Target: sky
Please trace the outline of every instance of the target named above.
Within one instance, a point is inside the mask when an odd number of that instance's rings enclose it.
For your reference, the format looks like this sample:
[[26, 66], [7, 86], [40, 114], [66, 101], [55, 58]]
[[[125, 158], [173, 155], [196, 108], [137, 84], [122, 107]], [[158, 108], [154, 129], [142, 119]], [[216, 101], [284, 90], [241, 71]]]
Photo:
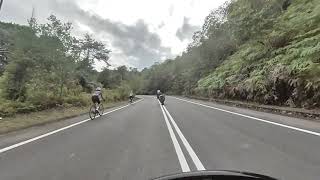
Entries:
[[[34, 15], [40, 23], [45, 23], [48, 16], [53, 14], [64, 21], [72, 22], [74, 27], [73, 34], [79, 37], [86, 33], [92, 34], [94, 38], [106, 44], [108, 48], [112, 50], [110, 57], [110, 64], [114, 67], [124, 65], [140, 69], [151, 66], [156, 62], [161, 62], [167, 59], [180, 55], [191, 41], [194, 32], [200, 30], [206, 16], [214, 9], [223, 4], [226, 0], [120, 0], [5, 0], [0, 15], [0, 21], [11, 22], [22, 24], [27, 24], [27, 19], [31, 17], [32, 13], [32, 9], [34, 9]], [[102, 62], [96, 62], [96, 69], [101, 69], [106, 65]]]

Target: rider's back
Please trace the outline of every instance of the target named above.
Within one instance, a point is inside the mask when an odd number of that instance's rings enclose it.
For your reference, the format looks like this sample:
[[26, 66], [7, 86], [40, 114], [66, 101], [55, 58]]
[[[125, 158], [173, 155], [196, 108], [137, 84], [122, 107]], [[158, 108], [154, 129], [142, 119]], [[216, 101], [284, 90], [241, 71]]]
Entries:
[[92, 95], [99, 96], [101, 95], [101, 91], [99, 91], [95, 90]]

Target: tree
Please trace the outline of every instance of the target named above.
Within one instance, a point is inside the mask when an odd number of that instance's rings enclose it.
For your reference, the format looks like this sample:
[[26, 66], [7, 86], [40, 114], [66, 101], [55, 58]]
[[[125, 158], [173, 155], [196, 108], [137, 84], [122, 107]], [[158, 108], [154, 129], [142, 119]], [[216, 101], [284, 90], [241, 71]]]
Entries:
[[142, 72], [144, 78], [147, 79], [144, 84], [146, 92], [151, 92], [158, 88], [175, 93], [191, 94], [198, 85], [198, 81], [212, 72], [238, 50], [245, 43], [253, 39], [257, 40], [264, 35], [269, 33], [275, 22], [274, 19], [280, 15], [282, 10], [281, 6], [285, 0], [272, 0], [268, 1], [262, 0], [253, 1], [247, 0], [240, 0], [236, 1], [229, 1], [220, 7], [212, 11], [206, 18], [201, 30], [194, 33], [193, 40], [188, 46], [186, 50], [182, 55], [175, 58], [174, 63], [169, 61], [153, 66]]
[[0, 10], [1, 12], [2, 3], [3, 5], [3, 0], [0, 0]]
[[[41, 50], [40, 58], [37, 62], [39, 68], [41, 68], [37, 70], [38, 79], [42, 79], [42, 83], [49, 82], [55, 84], [53, 90], [55, 89], [57, 95], [61, 98], [63, 94], [63, 89], [67, 84], [70, 78], [75, 76], [71, 74], [75, 71], [75, 60], [72, 56], [72, 50], [74, 38], [71, 35], [71, 31], [72, 27], [71, 23], [63, 23], [52, 14], [48, 19], [49, 23], [38, 25], [36, 19], [32, 18], [28, 21], [31, 28], [35, 34], [39, 35], [38, 42], [37, 46], [40, 44], [37, 49]], [[40, 77], [45, 74], [48, 73], [52, 76], [45, 78], [47, 77]], [[42, 69], [45, 70], [47, 71], [42, 71]]]
[[34, 54], [36, 49], [35, 47], [37, 38], [30, 29], [22, 29], [16, 33], [13, 42], [15, 45], [12, 50], [8, 57], [10, 61], [6, 67], [4, 73], [2, 81], [4, 88], [5, 98], [12, 100], [25, 100], [26, 92], [26, 86], [30, 78], [30, 69], [34, 64], [33, 58], [30, 57]]
[[[77, 63], [77, 65], [78, 75], [79, 79], [87, 79], [84, 81], [88, 82], [93, 80], [90, 78], [93, 74], [97, 74], [97, 71], [95, 71], [93, 66], [96, 60], [97, 61], [101, 61], [105, 62], [107, 66], [111, 65], [108, 63], [109, 59], [110, 50], [106, 48], [104, 44], [98, 41], [94, 40], [92, 36], [86, 33], [83, 39], [75, 40], [73, 45], [71, 49], [72, 49], [72, 56], [76, 59]], [[82, 87], [84, 88], [88, 85], [86, 85]]]
[[[29, 26], [20, 25], [8, 23], [0, 23], [0, 92], [1, 98], [6, 99], [15, 109], [19, 106], [23, 109], [39, 110], [54, 107], [58, 104], [62, 104], [66, 103], [76, 105], [86, 105], [88, 100], [83, 96], [81, 92], [90, 92], [97, 83], [98, 73], [93, 67], [95, 61], [104, 61], [108, 64], [110, 50], [101, 42], [94, 40], [90, 35], [86, 35], [83, 39], [74, 37], [71, 35], [72, 24], [60, 21], [56, 16], [51, 15], [46, 23], [38, 23], [34, 17], [28, 20]], [[117, 88], [121, 83], [119, 74], [115, 69], [111, 76], [104, 79], [102, 75], [99, 78], [103, 80], [108, 80], [104, 84], [111, 82], [113, 88]], [[3, 114], [3, 108], [0, 103], [0, 114]]]
[[99, 73], [97, 81], [103, 84], [104, 89], [105, 88], [114, 88], [120, 85], [121, 82], [119, 73], [115, 70], [111, 70], [106, 68], [101, 72]]
[[0, 74], [1, 76], [3, 72], [5, 68], [5, 67], [8, 63], [8, 55], [7, 55], [9, 51], [7, 49], [5, 46], [1, 46], [0, 44]]
[[126, 75], [128, 70], [126, 66], [121, 66], [117, 68], [117, 72], [119, 73], [121, 79], [119, 80], [122, 81], [126, 79]]
[[30, 59], [24, 56], [22, 51], [18, 50], [17, 50], [9, 57], [12, 58], [12, 62], [8, 65], [5, 72], [3, 76], [2, 83], [4, 87], [4, 94], [7, 99], [12, 100], [19, 100], [24, 101], [26, 97], [26, 85], [28, 81], [29, 77], [29, 75]]
[[94, 60], [102, 61], [106, 63], [109, 67], [110, 64], [108, 62], [109, 58], [109, 54], [111, 51], [106, 48], [104, 44], [100, 42], [93, 39], [91, 35], [87, 34], [84, 37], [84, 39], [80, 40], [80, 49], [82, 56], [83, 54], [83, 59], [87, 60], [90, 64], [94, 63]]

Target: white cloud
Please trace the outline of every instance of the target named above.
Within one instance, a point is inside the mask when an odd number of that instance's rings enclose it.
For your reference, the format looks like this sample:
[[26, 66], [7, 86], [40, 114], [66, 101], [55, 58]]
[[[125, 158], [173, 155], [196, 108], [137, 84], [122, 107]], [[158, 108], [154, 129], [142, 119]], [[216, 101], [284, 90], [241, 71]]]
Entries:
[[[122, 22], [126, 24], [133, 24], [139, 19], [143, 19], [154, 33], [155, 32], [160, 36], [163, 45], [172, 49], [172, 53], [176, 55], [181, 53], [186, 47], [189, 41], [180, 40], [176, 35], [177, 30], [183, 25], [184, 18], [188, 18], [191, 25], [201, 27], [205, 18], [210, 12], [212, 10], [225, 2], [227, 0], [163, 0], [159, 1], [141, 0], [134, 0], [136, 1], [126, 0], [109, 1], [101, 0], [96, 0], [96, 5], [89, 5], [86, 2], [82, 7], [87, 10], [95, 12], [105, 18], [111, 19]], [[163, 24], [160, 29], [159, 24]], [[190, 38], [191, 40], [192, 34]]]
[[76, 24], [73, 25], [78, 28], [80, 29], [77, 29], [81, 32], [86, 32], [92, 34], [94, 33], [92, 29], [88, 26], [77, 21]]
[[[96, 38], [107, 43], [112, 50], [111, 61], [115, 66], [124, 65], [134, 66], [140, 68], [151, 65], [153, 62], [163, 60], [170, 57], [166, 57], [180, 54], [186, 47], [192, 36], [192, 32], [188, 32], [188, 36], [179, 39], [176, 34], [178, 30], [182, 28], [186, 18], [188, 19], [188, 24], [195, 30], [201, 27], [206, 16], [214, 9], [221, 5], [225, 0], [162, 0], [158, 1], [144, 0], [32, 0], [28, 1], [14, 0], [4, 1], [1, 18], [0, 20], [11, 21], [18, 23], [26, 24], [26, 19], [31, 16], [32, 7], [36, 7], [36, 17], [42, 22], [51, 14], [58, 14], [59, 17], [73, 22], [75, 26], [75, 33], [85, 32], [94, 33]], [[98, 27], [94, 22], [90, 24], [81, 19], [69, 19], [72, 18], [80, 18], [80, 15], [71, 15], [72, 11], [68, 12], [68, 7], [60, 7], [56, 4], [76, 4], [83, 10], [97, 15], [99, 20], [104, 19], [105, 24]], [[118, 36], [122, 34], [128, 34], [132, 33], [124, 31], [131, 30], [135, 31], [139, 28], [145, 31], [148, 38], [154, 38], [156, 43], [149, 43], [150, 39], [146, 40], [141, 37], [134, 38], [128, 35], [126, 44], [121, 44], [124, 38]], [[137, 52], [126, 51], [126, 46], [133, 46], [132, 50], [140, 48], [142, 50]], [[110, 28], [113, 23], [117, 28], [109, 30], [106, 28]], [[96, 67], [101, 68], [102, 64], [97, 63]], [[136, 36], [141, 36], [138, 32], [134, 32]], [[138, 41], [141, 39], [145, 42], [133, 42], [131, 41]], [[112, 32], [118, 29], [121, 33]], [[156, 47], [144, 47], [148, 46], [156, 45]], [[172, 51], [168, 54], [168, 47]], [[97, 34], [97, 28], [101, 29]], [[155, 59], [151, 57], [157, 57], [160, 59]], [[141, 52], [142, 51], [147, 51], [147, 53]], [[159, 51], [167, 51], [165, 52], [157, 52]]]

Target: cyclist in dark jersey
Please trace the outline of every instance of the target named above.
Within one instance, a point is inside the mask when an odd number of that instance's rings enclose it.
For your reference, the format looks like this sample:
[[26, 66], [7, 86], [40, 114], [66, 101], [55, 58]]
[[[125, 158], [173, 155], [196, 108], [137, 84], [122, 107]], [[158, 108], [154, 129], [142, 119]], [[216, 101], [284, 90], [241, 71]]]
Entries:
[[[100, 87], [97, 87], [95, 91], [93, 92], [92, 97], [92, 101], [95, 105], [96, 103], [100, 104], [103, 99], [104, 101], [103, 95], [102, 97], [102, 92]], [[99, 106], [97, 106], [96, 108], [98, 111]]]
[[134, 98], [134, 94], [132, 90], [131, 90], [129, 95], [129, 99], [132, 104]]

